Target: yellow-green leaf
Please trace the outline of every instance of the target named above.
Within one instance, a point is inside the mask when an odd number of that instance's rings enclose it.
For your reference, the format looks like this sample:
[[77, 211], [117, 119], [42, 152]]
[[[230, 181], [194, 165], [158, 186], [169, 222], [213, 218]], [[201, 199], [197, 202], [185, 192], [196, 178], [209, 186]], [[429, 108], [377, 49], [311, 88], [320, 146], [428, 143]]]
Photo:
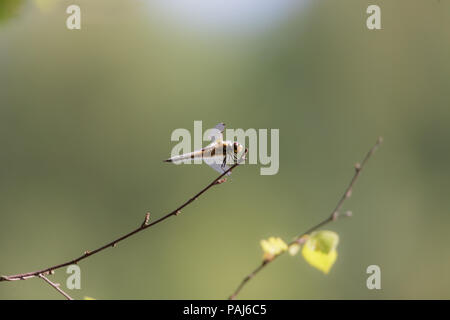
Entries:
[[261, 242], [260, 243], [264, 253], [263, 258], [265, 260], [271, 260], [277, 255], [278, 255], [284, 251], [286, 251], [288, 248], [287, 244], [280, 238], [278, 237], [271, 237], [267, 240], [261, 240]]
[[337, 258], [337, 253], [336, 248], [338, 244], [339, 240], [338, 236], [335, 232], [329, 231], [319, 231], [311, 234], [308, 239], [305, 243], [302, 250], [302, 254], [306, 261], [311, 265], [321, 271], [327, 274], [335, 262]]

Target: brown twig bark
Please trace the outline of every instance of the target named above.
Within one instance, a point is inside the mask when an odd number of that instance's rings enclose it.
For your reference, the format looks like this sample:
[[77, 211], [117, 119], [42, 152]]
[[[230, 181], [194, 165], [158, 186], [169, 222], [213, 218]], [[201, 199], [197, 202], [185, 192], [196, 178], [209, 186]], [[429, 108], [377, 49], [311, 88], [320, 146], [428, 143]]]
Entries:
[[[5, 276], [6, 275], [0, 277], [0, 281], [5, 281], [26, 280], [38, 276], [46, 281], [50, 284], [52, 283], [44, 276], [51, 273], [55, 270], [77, 263], [110, 247], [115, 247], [120, 242], [167, 219], [173, 216], [176, 216], [182, 212], [180, 211], [190, 204], [215, 185], [221, 184], [227, 180], [224, 177], [243, 162], [248, 151], [246, 150], [240, 160], [219, 176], [191, 198], [174, 210], [160, 218], [150, 223], [150, 214], [147, 213], [142, 224], [137, 228], [126, 234], [92, 251], [85, 251], [83, 255], [63, 263], [59, 264], [39, 270], [30, 272]], [[53, 286], [61, 293], [62, 290], [58, 290], [59, 288], [53, 284]], [[68, 297], [64, 294], [63, 294], [66, 298]]]
[[[327, 218], [296, 237], [293, 241], [292, 241], [287, 245], [289, 246], [296, 243], [300, 245], [304, 243], [305, 236], [329, 223], [337, 220], [342, 217], [350, 216], [352, 214], [349, 212], [344, 215], [340, 215], [340, 211], [345, 200], [351, 196], [354, 185], [360, 175], [362, 170], [371, 156], [373, 155], [377, 148], [381, 145], [382, 141], [382, 137], [378, 137], [376, 144], [369, 150], [362, 162], [355, 165], [355, 172], [348, 186], [332, 212]], [[257, 274], [262, 270], [271, 262], [284, 253], [284, 251], [279, 254], [274, 256], [271, 260], [264, 260], [260, 265], [244, 278], [236, 289], [233, 293], [229, 298], [231, 300], [235, 299], [240, 292], [247, 283]]]
[[54, 283], [48, 279], [48, 278], [41, 274], [38, 275], [38, 276], [48, 283], [51, 286], [61, 294], [68, 300], [75, 300], [72, 298], [65, 292], [61, 289], [60, 290], [60, 285], [56, 283]]

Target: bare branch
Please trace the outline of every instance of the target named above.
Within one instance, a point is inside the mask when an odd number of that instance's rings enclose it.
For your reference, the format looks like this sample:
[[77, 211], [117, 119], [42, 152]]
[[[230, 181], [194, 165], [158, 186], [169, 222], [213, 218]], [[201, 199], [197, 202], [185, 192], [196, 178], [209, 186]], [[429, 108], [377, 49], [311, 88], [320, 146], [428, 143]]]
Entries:
[[48, 279], [48, 278], [41, 274], [38, 275], [38, 276], [48, 283], [48, 284], [54, 288], [67, 299], [70, 300], [75, 300], [72, 298], [59, 287], [60, 285], [56, 283], [54, 283]]
[[[369, 150], [362, 162], [355, 165], [355, 172], [348, 186], [340, 199], [337, 204], [335, 208], [327, 218], [296, 237], [293, 241], [288, 244], [289, 246], [295, 243], [303, 244], [305, 236], [329, 223], [337, 220], [342, 217], [349, 217], [353, 214], [348, 210], [344, 215], [340, 216], [340, 211], [345, 200], [351, 196], [354, 185], [359, 176], [370, 157], [373, 155], [377, 148], [381, 145], [382, 141], [382, 137], [378, 137], [376, 144]], [[285, 252], [281, 252], [280, 254], [276, 255], [270, 260], [265, 260], [253, 271], [243, 279], [237, 288], [229, 298], [231, 300], [235, 299], [236, 297], [241, 291], [246, 284], [258, 273], [271, 262]]]
[[[110, 247], [115, 247], [120, 242], [167, 219], [173, 216], [177, 216], [181, 211], [183, 209], [215, 185], [220, 184], [224, 182], [222, 178], [242, 163], [242, 161], [238, 161], [226, 171], [220, 175], [200, 191], [191, 198], [174, 210], [151, 223], [149, 223], [150, 214], [146, 215], [144, 222], [136, 229], [92, 251], [85, 251], [84, 254], [76, 258], [63, 263], [40, 270], [24, 273], [7, 276], [1, 276], [0, 281], [5, 281], [26, 280], [33, 277], [46, 275], [57, 269], [59, 269], [69, 265], [75, 264]], [[248, 150], [246, 149], [241, 159], [244, 160]]]

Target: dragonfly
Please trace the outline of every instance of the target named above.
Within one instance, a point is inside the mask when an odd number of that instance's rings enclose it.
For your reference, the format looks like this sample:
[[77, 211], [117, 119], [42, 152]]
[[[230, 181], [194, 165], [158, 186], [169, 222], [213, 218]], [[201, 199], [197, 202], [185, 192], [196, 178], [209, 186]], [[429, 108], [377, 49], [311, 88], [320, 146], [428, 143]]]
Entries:
[[[213, 169], [222, 174], [226, 172], [230, 168], [229, 163], [233, 163], [235, 164], [239, 161], [239, 157], [244, 149], [244, 147], [239, 142], [225, 141], [223, 139], [223, 133], [225, 129], [225, 123], [220, 123], [215, 126], [210, 135], [211, 144], [199, 150], [172, 157], [163, 161], [165, 162], [171, 162], [178, 163], [185, 160], [192, 159], [201, 159]], [[229, 171], [227, 175], [232, 174]]]

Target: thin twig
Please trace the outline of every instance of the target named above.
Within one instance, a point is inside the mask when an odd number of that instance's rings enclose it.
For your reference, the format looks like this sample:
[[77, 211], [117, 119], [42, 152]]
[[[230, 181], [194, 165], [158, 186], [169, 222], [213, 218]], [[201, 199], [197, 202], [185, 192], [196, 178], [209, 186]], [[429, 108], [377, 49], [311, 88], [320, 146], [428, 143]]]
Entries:
[[59, 287], [61, 285], [52, 282], [46, 277], [42, 274], [39, 274], [38, 276], [48, 283], [48, 284], [54, 288], [67, 299], [70, 300], [75, 300], [72, 298]]
[[[316, 230], [331, 222], [335, 221], [340, 218], [350, 216], [352, 212], [349, 212], [345, 215], [341, 215], [339, 211], [342, 207], [343, 203], [351, 196], [354, 185], [366, 163], [376, 150], [380, 146], [382, 142], [382, 137], [378, 137], [376, 144], [369, 150], [362, 162], [355, 165], [355, 172], [347, 188], [342, 196], [338, 202], [335, 208], [332, 212], [327, 218], [298, 236], [292, 241], [287, 245], [289, 246], [296, 243], [301, 245], [305, 240], [304, 236], [307, 235]], [[243, 279], [237, 288], [229, 298], [231, 300], [235, 299], [236, 297], [247, 283], [257, 274], [263, 269], [271, 262], [285, 252], [283, 251], [269, 260], [265, 260], [253, 271]]]
[[85, 251], [83, 255], [69, 261], [56, 265], [40, 270], [7, 276], [1, 276], [0, 281], [7, 281], [24, 280], [41, 275], [45, 275], [55, 270], [69, 265], [76, 264], [80, 261], [100, 252], [110, 247], [115, 247], [120, 242], [135, 234], [147, 229], [173, 216], [177, 216], [181, 211], [183, 209], [198, 198], [213, 186], [224, 181], [221, 179], [242, 163], [248, 151], [247, 149], [246, 149], [241, 159], [210, 183], [198, 193], [171, 212], [149, 224], [150, 215], [146, 216], [144, 222], [139, 227], [128, 233], [92, 251]]

